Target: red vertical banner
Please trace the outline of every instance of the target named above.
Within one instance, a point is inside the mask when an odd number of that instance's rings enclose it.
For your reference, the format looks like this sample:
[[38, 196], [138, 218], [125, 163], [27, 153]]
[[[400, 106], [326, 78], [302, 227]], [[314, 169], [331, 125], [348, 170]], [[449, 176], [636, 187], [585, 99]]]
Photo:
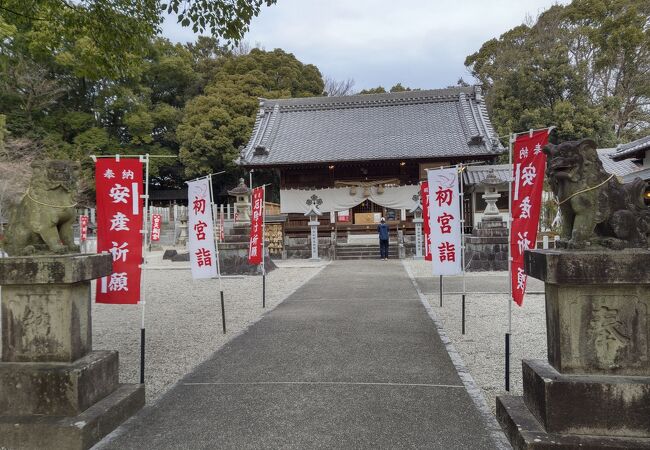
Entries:
[[137, 304], [140, 299], [140, 288], [142, 256], [142, 231], [143, 215], [141, 194], [143, 189], [143, 163], [137, 158], [123, 158], [118, 161], [110, 158], [102, 158], [97, 161], [95, 169], [96, 173], [97, 242], [97, 252], [110, 252], [113, 260], [113, 271], [110, 276], [104, 277], [97, 281], [96, 303]]
[[159, 241], [161, 232], [162, 215], [158, 214], [152, 214], [151, 219], [151, 224], [152, 228], [151, 231], [151, 241]]
[[264, 203], [264, 187], [259, 187], [252, 190], [252, 202], [251, 224], [248, 263], [254, 265], [258, 265], [262, 263], [263, 243], [263, 225]]
[[424, 259], [428, 261], [432, 261], [431, 244], [431, 233], [429, 219], [429, 210], [430, 206], [429, 199], [429, 188], [428, 181], [424, 181], [426, 182], [422, 182], [420, 195], [422, 210], [423, 225], [424, 241]]
[[83, 242], [87, 240], [87, 233], [88, 227], [89, 217], [85, 215], [81, 215], [79, 218], [80, 226], [80, 242]]
[[535, 248], [541, 207], [546, 156], [541, 149], [548, 143], [549, 128], [539, 131], [533, 132], [532, 136], [528, 133], [520, 135], [514, 141], [512, 158], [513, 164], [512, 198], [510, 199], [512, 220], [510, 238], [511, 270], [511, 281], [513, 300], [521, 307], [526, 287], [527, 277], [524, 271], [524, 250]]

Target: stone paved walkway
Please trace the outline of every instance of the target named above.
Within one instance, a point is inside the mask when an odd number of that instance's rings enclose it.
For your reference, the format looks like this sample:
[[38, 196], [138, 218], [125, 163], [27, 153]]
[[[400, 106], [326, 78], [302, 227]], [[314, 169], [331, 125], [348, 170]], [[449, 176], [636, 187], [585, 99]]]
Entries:
[[234, 339], [182, 380], [157, 402], [126, 423], [97, 446], [104, 449], [323, 448], [404, 448], [483, 449], [495, 448], [485, 424], [462, 383], [434, 327], [402, 265], [397, 261], [336, 261], [330, 265], [244, 333]]

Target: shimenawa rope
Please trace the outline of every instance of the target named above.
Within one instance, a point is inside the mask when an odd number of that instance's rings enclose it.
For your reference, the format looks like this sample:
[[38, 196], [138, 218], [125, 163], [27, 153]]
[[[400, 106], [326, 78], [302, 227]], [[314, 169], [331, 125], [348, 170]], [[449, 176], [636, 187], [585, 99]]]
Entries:
[[568, 197], [561, 201], [556, 201], [556, 202], [558, 206], [564, 203], [579, 194], [590, 191], [591, 190], [596, 189], [606, 183], [614, 177], [613, 173], [612, 175], [605, 180], [599, 184], [595, 186], [583, 189], [579, 191], [574, 193]]
[[54, 205], [42, 202], [39, 201], [33, 198], [30, 193], [30, 192], [29, 188], [26, 192], [26, 196], [32, 201], [38, 204], [45, 206], [56, 208], [60, 208], [65, 209], [74, 207], [78, 204], [77, 202], [71, 205]]

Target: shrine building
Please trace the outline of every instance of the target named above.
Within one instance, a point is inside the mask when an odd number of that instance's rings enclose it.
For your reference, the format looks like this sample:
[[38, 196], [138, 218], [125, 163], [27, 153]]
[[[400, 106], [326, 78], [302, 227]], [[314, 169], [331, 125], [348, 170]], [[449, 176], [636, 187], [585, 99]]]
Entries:
[[[499, 155], [506, 151], [499, 142], [489, 119], [480, 86], [335, 97], [317, 97], [274, 100], [260, 99], [260, 105], [252, 135], [247, 145], [242, 149], [238, 164], [249, 170], [270, 169], [278, 172], [280, 183], [280, 210], [287, 217], [283, 233], [289, 237], [307, 237], [309, 215], [318, 214], [318, 237], [332, 237], [337, 242], [344, 242], [365, 236], [376, 240], [376, 224], [381, 217], [385, 217], [395, 237], [412, 236], [414, 232], [413, 219], [419, 204], [419, 183], [426, 179], [426, 170], [463, 163], [492, 164]], [[465, 197], [466, 224], [472, 225], [472, 202]]]

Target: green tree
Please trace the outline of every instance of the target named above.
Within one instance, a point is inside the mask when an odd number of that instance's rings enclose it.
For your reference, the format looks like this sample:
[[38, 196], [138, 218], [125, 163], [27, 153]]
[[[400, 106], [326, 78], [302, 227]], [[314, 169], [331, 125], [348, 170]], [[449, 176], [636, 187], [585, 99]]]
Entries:
[[400, 82], [392, 86], [388, 92], [384, 87], [380, 86], [375, 88], [365, 89], [359, 92], [359, 94], [378, 94], [390, 92], [391, 93], [411, 91], [412, 89], [409, 87], [404, 87]]
[[324, 84], [319, 70], [314, 65], [306, 65], [297, 60], [294, 55], [278, 49], [269, 52], [254, 48], [249, 54], [238, 56], [226, 56], [217, 71], [214, 79], [205, 89], [205, 94], [196, 97], [187, 103], [182, 121], [176, 131], [181, 146], [180, 155], [187, 176], [195, 176], [223, 169], [235, 170], [234, 162], [239, 154], [238, 149], [248, 142], [259, 106], [258, 98], [278, 98], [301, 97], [319, 95], [323, 92]]
[[574, 0], [571, 4], [564, 6], [555, 5], [542, 14], [534, 24], [515, 27], [498, 38], [485, 42], [479, 51], [467, 57], [465, 63], [475, 77], [482, 82], [487, 92], [486, 98], [493, 122], [499, 135], [506, 135], [511, 132], [554, 125], [558, 126], [560, 139], [576, 139], [589, 136], [596, 138], [601, 146], [612, 146], [618, 141], [631, 139], [648, 128], [648, 110], [650, 94], [650, 4], [641, 0]]
[[6, 34], [13, 31], [8, 27], [15, 27], [23, 33], [30, 32], [38, 35], [38, 39], [33, 39], [33, 43], [40, 43], [40, 52], [47, 52], [65, 45], [65, 49], [54, 56], [62, 64], [86, 68], [85, 76], [95, 78], [101, 73], [110, 72], [113, 79], [137, 68], [139, 57], [146, 52], [150, 39], [160, 33], [164, 13], [175, 13], [181, 25], [191, 27], [194, 32], [210, 31], [215, 36], [235, 41], [241, 40], [253, 17], [258, 15], [263, 5], [271, 6], [277, 0], [169, 0], [166, 4], [156, 0], [4, 0], [0, 5], [0, 33]]
[[359, 94], [377, 94], [386, 93], [385, 87], [379, 86], [378, 87], [360, 90]]

